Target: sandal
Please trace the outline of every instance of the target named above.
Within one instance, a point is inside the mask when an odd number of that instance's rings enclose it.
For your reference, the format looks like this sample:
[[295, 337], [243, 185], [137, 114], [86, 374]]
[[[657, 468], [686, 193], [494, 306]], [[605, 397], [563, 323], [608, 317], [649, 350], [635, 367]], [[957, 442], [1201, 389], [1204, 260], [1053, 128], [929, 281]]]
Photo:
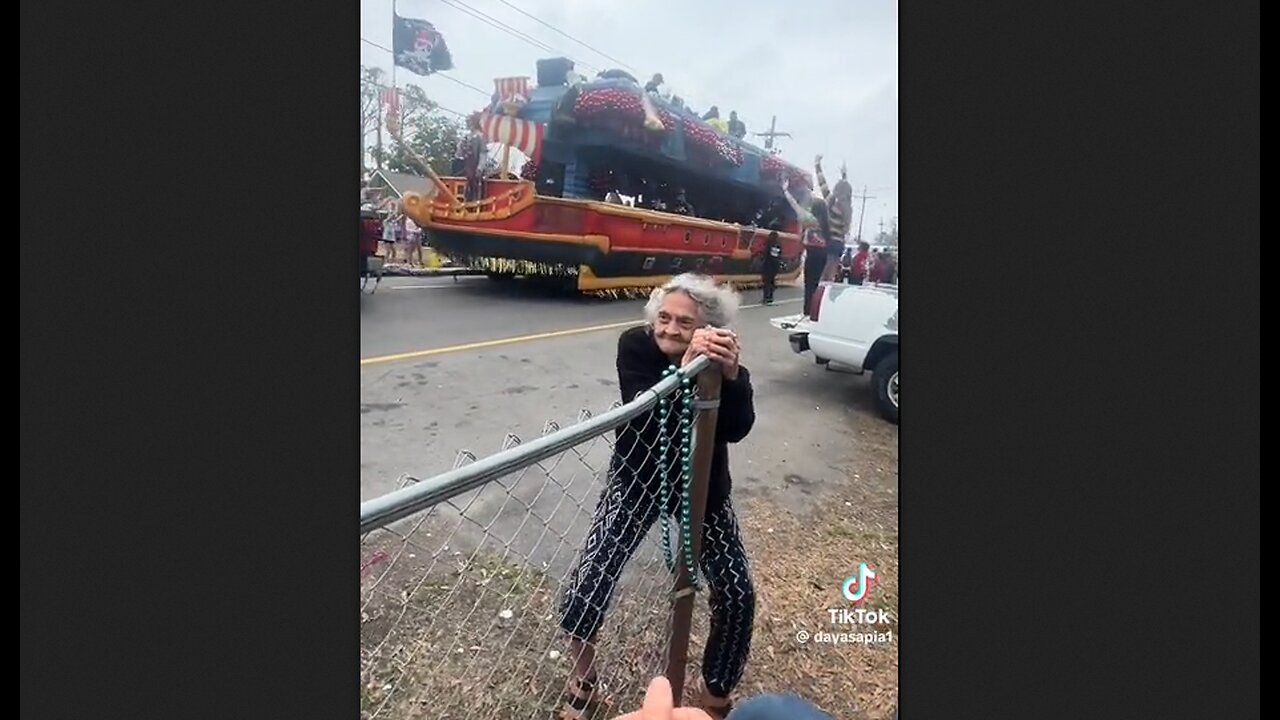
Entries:
[[600, 689], [597, 675], [593, 672], [590, 677], [579, 677], [571, 678], [566, 686], [564, 706], [559, 715], [560, 720], [583, 720], [588, 717], [588, 711], [593, 706], [611, 707], [612, 702]]

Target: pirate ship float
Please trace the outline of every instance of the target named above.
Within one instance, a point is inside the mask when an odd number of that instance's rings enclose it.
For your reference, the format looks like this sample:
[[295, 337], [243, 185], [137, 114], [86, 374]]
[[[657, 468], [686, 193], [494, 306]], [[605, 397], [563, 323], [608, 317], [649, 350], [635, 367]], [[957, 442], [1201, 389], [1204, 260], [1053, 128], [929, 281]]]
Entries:
[[788, 281], [799, 275], [802, 250], [796, 218], [782, 198], [781, 181], [809, 185], [809, 175], [770, 152], [720, 132], [679, 103], [647, 92], [626, 73], [569, 85], [567, 66], [541, 61], [538, 86], [531, 89], [527, 78], [499, 78], [493, 104], [469, 120], [477, 148], [485, 141], [519, 149], [530, 159], [517, 179], [505, 177], [481, 179], [479, 165], [473, 158], [463, 176], [434, 178], [437, 191], [429, 196], [409, 194], [403, 199], [404, 212], [428, 232], [436, 251], [498, 278], [521, 276], [541, 278], [585, 292], [615, 296], [644, 291], [681, 272], [698, 271], [743, 288], [759, 284], [765, 242], [771, 230], [778, 230], [783, 252], [779, 280]]

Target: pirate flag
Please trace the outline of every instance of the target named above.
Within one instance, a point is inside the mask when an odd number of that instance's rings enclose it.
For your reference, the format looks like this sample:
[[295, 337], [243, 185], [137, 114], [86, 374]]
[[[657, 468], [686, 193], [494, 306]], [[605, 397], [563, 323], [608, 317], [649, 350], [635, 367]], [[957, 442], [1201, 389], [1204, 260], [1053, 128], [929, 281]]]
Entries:
[[443, 36], [427, 21], [393, 15], [393, 44], [394, 64], [419, 75], [426, 76], [436, 72], [449, 70], [453, 68], [451, 56]]

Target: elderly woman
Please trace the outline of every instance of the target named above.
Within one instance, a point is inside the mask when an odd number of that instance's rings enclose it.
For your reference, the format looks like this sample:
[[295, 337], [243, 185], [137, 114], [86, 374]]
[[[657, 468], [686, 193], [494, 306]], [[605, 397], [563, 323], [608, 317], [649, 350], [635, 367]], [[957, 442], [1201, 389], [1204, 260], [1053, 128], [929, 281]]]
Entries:
[[[739, 364], [740, 347], [736, 335], [727, 329], [740, 303], [737, 294], [702, 275], [684, 274], [653, 291], [645, 309], [647, 324], [624, 331], [619, 340], [616, 364], [624, 403], [659, 382], [671, 366], [681, 367], [705, 354], [723, 379], [705, 516], [701, 519], [703, 546], [700, 566], [709, 587], [710, 629], [702, 664], [703, 707], [716, 718], [729, 714], [731, 693], [742, 677], [751, 643], [755, 598], [745, 553], [730, 497], [728, 444], [742, 440], [754, 425], [753, 395], [749, 372]], [[569, 637], [575, 665], [562, 718], [582, 718], [589, 705], [597, 700], [597, 677], [593, 668], [595, 639], [622, 569], [661, 513], [679, 518], [680, 492], [671, 492], [669, 506], [659, 508], [659, 494], [664, 477], [668, 487], [679, 487], [681, 470], [677, 464], [661, 470], [652, 448], [658, 447], [659, 422], [644, 416], [619, 429], [609, 474], [565, 599], [560, 624]], [[667, 433], [679, 432], [673, 425]]]

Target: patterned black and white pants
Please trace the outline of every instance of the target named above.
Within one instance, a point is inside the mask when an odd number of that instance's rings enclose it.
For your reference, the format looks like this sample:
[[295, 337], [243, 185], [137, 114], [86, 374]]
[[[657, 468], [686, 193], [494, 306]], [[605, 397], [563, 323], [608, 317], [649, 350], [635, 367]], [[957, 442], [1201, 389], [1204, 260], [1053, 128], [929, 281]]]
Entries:
[[[628, 478], [614, 478], [602, 494], [578, 564], [571, 576], [561, 613], [560, 628], [573, 637], [593, 641], [611, 601], [616, 583], [623, 569], [659, 515], [657, 496]], [[727, 697], [740, 681], [748, 658], [753, 628], [755, 597], [744, 547], [731, 503], [727, 500], [715, 507], [709, 507], [704, 528], [701, 567], [709, 588], [710, 632], [702, 663], [703, 680], [710, 691], [720, 697]], [[678, 540], [673, 536], [673, 551], [679, 552]]]

